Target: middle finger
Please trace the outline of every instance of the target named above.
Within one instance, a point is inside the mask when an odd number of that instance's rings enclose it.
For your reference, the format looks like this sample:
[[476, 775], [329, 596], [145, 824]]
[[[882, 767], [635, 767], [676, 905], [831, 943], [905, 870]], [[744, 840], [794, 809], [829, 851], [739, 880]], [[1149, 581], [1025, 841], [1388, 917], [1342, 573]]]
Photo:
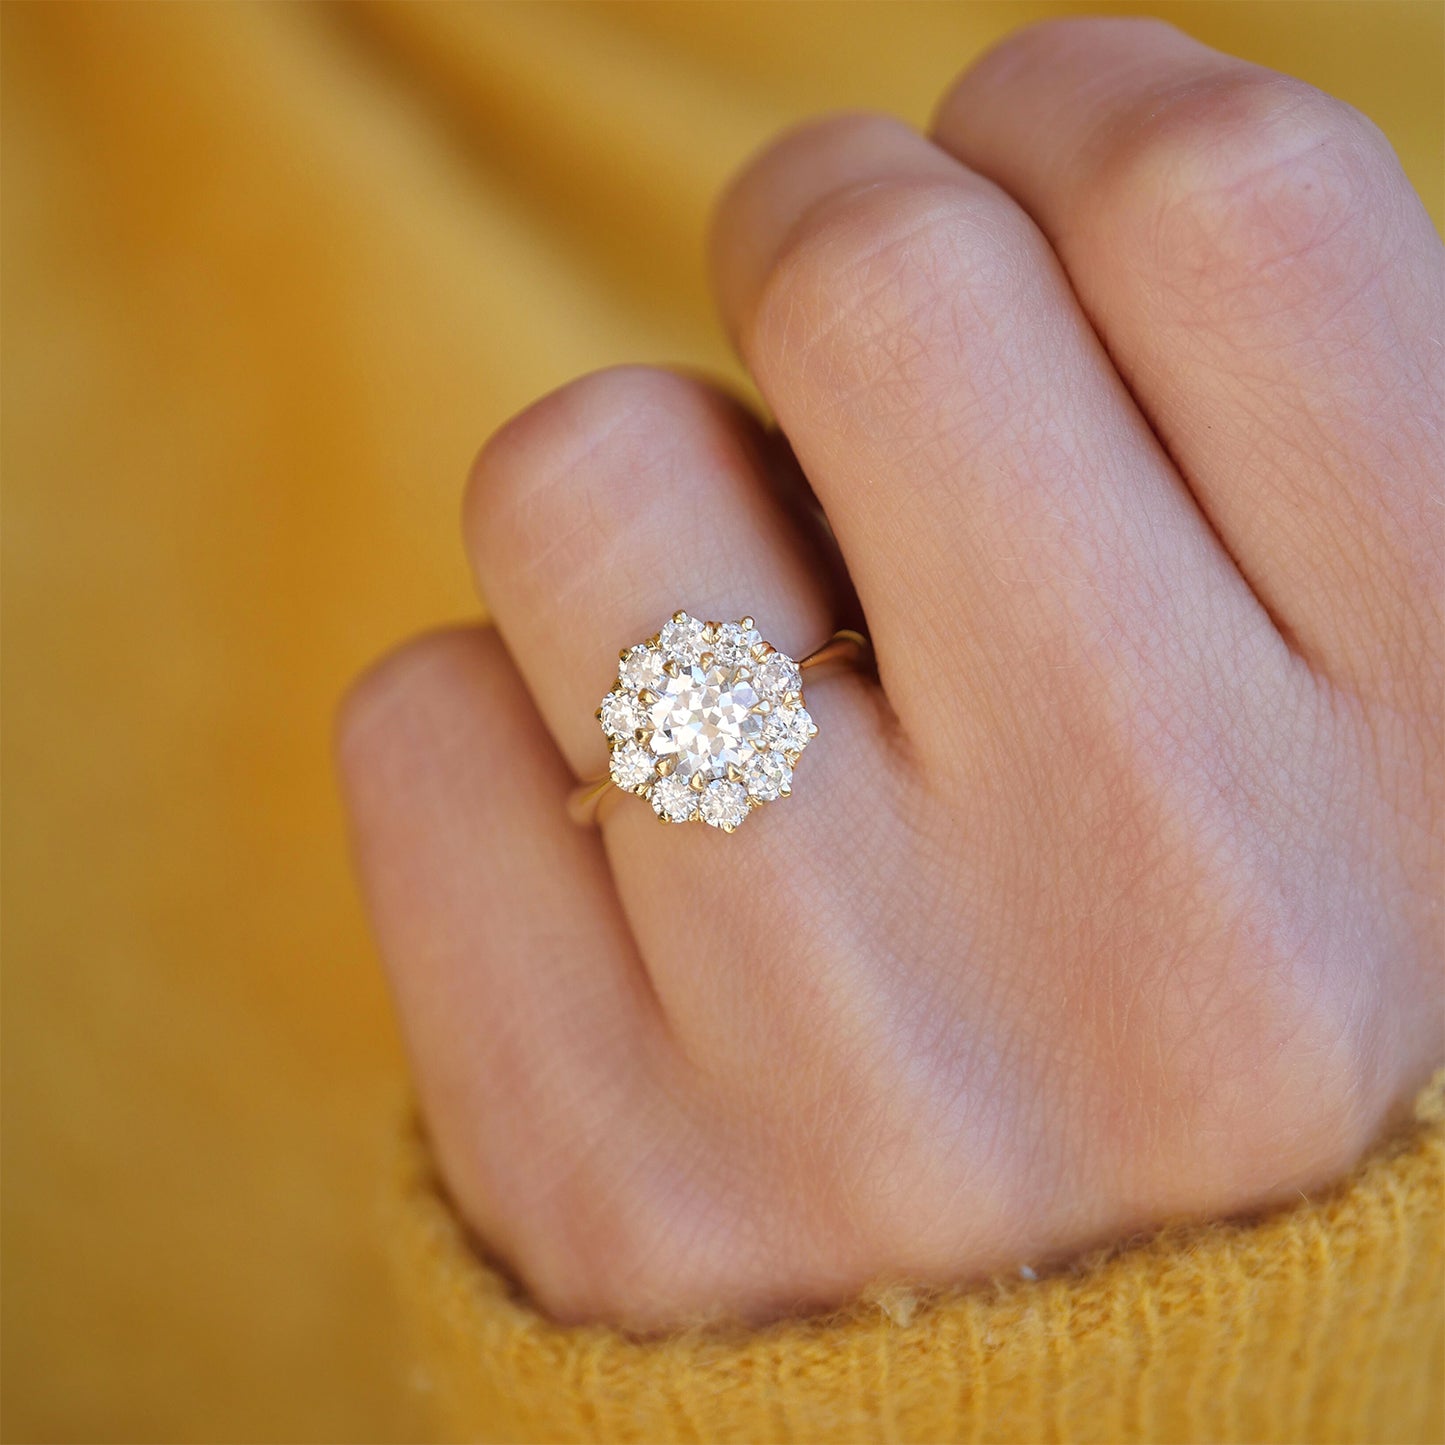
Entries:
[[1020, 699], [1021, 656], [1097, 661], [1102, 687], [1117, 673], [1154, 679], [1179, 656], [1206, 657], [1221, 635], [1278, 641], [1266, 616], [1217, 542], [1103, 351], [1045, 238], [1012, 199], [897, 120], [867, 114], [832, 117], [785, 135], [744, 170], [719, 207], [713, 240], [717, 288], [729, 326], [828, 514], [877, 645], [884, 684], [906, 727], [953, 758], [970, 756], [956, 702], [960, 674], [996, 703]]

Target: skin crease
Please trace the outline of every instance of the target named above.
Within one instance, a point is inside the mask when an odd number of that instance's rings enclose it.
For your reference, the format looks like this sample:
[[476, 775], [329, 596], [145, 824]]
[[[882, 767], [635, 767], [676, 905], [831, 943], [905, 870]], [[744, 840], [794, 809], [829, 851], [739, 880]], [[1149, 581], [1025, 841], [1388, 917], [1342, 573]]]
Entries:
[[[836, 1303], [880, 1276], [943, 1284], [1060, 1260], [1168, 1220], [1245, 1214], [1337, 1180], [1399, 1115], [1445, 1051], [1442, 1012], [1441, 246], [1378, 132], [1340, 102], [1213, 52], [1154, 22], [1082, 19], [1024, 30], [966, 72], [939, 105], [931, 141], [884, 116], [836, 115], [786, 134], [748, 166], [720, 201], [712, 250], [722, 315], [792, 449], [705, 380], [638, 366], [574, 381], [510, 422], [482, 450], [466, 497], [466, 544], [498, 630], [456, 629], [416, 640], [371, 671], [344, 704], [337, 743], [360, 871], [444, 1177], [479, 1239], [551, 1315], [649, 1329], [719, 1311], [753, 1319]], [[732, 834], [660, 825], [643, 802], [617, 799], [598, 833], [565, 822], [566, 790], [606, 760], [593, 716], [618, 648], [649, 634], [679, 605], [711, 618], [754, 614], [767, 638], [800, 656], [842, 621], [867, 619], [879, 672], [808, 681], [818, 731], [788, 798]]]

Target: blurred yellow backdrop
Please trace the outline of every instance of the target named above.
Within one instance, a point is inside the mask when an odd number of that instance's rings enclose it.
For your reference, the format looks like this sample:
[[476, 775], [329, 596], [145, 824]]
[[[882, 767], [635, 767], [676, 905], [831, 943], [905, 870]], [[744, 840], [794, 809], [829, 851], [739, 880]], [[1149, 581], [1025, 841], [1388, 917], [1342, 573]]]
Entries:
[[[1006, 29], [1068, 6], [1031, 4], [4, 4], [3, 9], [3, 431], [4, 610], [3, 1407], [7, 1440], [399, 1440], [416, 1431], [395, 1350], [378, 1221], [385, 1148], [404, 1084], [383, 990], [349, 878], [328, 760], [329, 714], [348, 677], [404, 633], [474, 609], [456, 533], [460, 477], [486, 432], [537, 394], [581, 371], [622, 360], [699, 363], [737, 375], [708, 310], [701, 242], [709, 200], [730, 170], [777, 126], [828, 106], [882, 106], [921, 124], [949, 76]], [[1351, 100], [1383, 125], [1441, 223], [1443, 8], [1437, 3], [1206, 3], [1147, 6], [1214, 44], [1300, 75]]]

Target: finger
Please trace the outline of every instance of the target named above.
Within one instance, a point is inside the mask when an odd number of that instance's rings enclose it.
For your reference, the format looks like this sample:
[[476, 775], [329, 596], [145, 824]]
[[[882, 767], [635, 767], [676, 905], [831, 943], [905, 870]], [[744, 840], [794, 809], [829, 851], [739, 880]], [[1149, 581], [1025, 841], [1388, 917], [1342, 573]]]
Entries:
[[[713, 250], [718, 296], [747, 360], [826, 509], [879, 648], [883, 682], [905, 722], [939, 737], [939, 718], [970, 718], [948, 705], [965, 677], [980, 705], [1033, 707], [1021, 694], [1020, 656], [1045, 655], [1082, 660], [1131, 650], [1146, 673], [1168, 666], [1171, 649], [1210, 656], [1205, 617], [1230, 619], [1228, 635], [1258, 637], [1268, 622], [1233, 571], [1113, 370], [1042, 236], [1011, 199], [896, 120], [853, 114], [794, 130], [754, 161], [733, 184], [717, 212]], [[978, 750], [944, 729], [950, 757], [978, 756]]]
[[562, 801], [571, 783], [495, 633], [468, 628], [424, 637], [390, 657], [358, 684], [342, 711], [338, 752], [359, 868], [431, 1133], [449, 1184], [487, 1241], [521, 1269], [547, 1306], [566, 1314], [576, 1303], [568, 1291], [586, 1284], [585, 1272], [570, 1283], [556, 1244], [573, 1236], [566, 1212], [584, 1161], [611, 1160], [589, 1186], [597, 1195], [624, 1184], [630, 1161], [671, 1131], [664, 1117], [671, 1048], [619, 910], [598, 838], [566, 823]]
[[[474, 567], [506, 641], [547, 723], [579, 775], [601, 772], [608, 752], [594, 712], [616, 680], [619, 649], [648, 637], [679, 607], [708, 620], [753, 616], [764, 639], [799, 658], [830, 636], [836, 617], [827, 551], [771, 484], [759, 424], [734, 402], [694, 379], [636, 367], [597, 373], [554, 393], [514, 420], [483, 449], [469, 491], [465, 518]], [[806, 897], [788, 898], [789, 936], [828, 938], [848, 912], [865, 907], [871, 824], [893, 806], [895, 773], [905, 770], [879, 717], [876, 685], [856, 672], [819, 678], [810, 672], [804, 690], [818, 733], [807, 745], [790, 797], [773, 800], [732, 837], [698, 823], [660, 823], [646, 799], [610, 794], [601, 817], [619, 897], [674, 1036], [692, 1059], [752, 1058], [769, 998], [800, 989], [800, 978], [768, 972], [767, 960], [777, 953], [778, 918], [750, 903], [816, 877]], [[827, 972], [821, 947], [812, 963]]]
[[1438, 505], [1438, 436], [1442, 406], [1440, 241], [1381, 134], [1354, 110], [1298, 82], [1210, 50], [1160, 21], [1091, 18], [1050, 23], [1022, 31], [963, 74], [938, 109], [933, 133], [941, 145], [1015, 195], [1050, 237], [1109, 351], [1254, 590], [1312, 660], [1346, 678], [1374, 686], [1405, 651], [1418, 685], [1421, 644], [1438, 651], [1441, 545]]
[[753, 615], [769, 642], [798, 657], [831, 635], [839, 606], [831, 557], [796, 499], [781, 496], [770, 475], [770, 449], [760, 426], [738, 402], [694, 378], [646, 367], [622, 367], [585, 376], [540, 400], [501, 429], [485, 446], [473, 470], [465, 508], [465, 536], [479, 588], [559, 747], [580, 776], [605, 768], [606, 743], [593, 714], [615, 681], [619, 650], [652, 634], [678, 608], [704, 619], [731, 620]]

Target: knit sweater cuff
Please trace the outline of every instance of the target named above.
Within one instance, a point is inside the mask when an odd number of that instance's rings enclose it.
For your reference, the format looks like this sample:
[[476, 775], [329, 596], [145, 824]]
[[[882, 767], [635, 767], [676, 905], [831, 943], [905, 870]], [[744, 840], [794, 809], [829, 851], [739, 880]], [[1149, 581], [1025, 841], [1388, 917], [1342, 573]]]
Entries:
[[1001, 1280], [960, 1292], [871, 1291], [835, 1314], [753, 1330], [703, 1330], [642, 1342], [603, 1327], [561, 1327], [543, 1317], [474, 1252], [437, 1179], [424, 1143], [412, 1128], [404, 1141], [392, 1241], [416, 1358], [413, 1380], [427, 1396], [442, 1437], [468, 1440], [655, 1442], [1071, 1441], [1437, 1441], [1445, 1434], [1445, 1290], [1445, 1077], [1443, 1071], [1419, 1098], [1413, 1123], [1388, 1140], [1334, 1191], [1253, 1221], [1172, 1229], [1038, 1280]]

